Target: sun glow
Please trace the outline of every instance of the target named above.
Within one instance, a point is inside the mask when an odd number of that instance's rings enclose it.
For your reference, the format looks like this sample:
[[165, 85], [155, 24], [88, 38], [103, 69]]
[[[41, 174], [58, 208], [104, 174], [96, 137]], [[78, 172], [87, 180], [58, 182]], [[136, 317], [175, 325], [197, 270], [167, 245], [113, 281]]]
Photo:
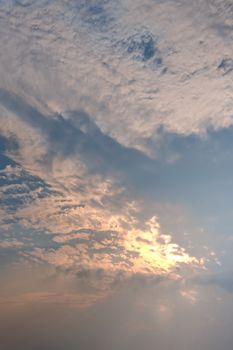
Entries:
[[124, 242], [125, 248], [129, 251], [137, 252], [137, 256], [135, 257], [133, 266], [134, 272], [147, 273], [156, 273], [165, 274], [173, 271], [171, 270], [180, 264], [199, 264], [199, 261], [195, 258], [186, 253], [184, 248], [180, 247], [178, 244], [172, 243], [172, 237], [168, 235], [164, 235], [160, 233], [160, 227], [157, 221], [156, 217], [152, 217], [147, 223], [147, 231], [133, 230], [128, 233]]

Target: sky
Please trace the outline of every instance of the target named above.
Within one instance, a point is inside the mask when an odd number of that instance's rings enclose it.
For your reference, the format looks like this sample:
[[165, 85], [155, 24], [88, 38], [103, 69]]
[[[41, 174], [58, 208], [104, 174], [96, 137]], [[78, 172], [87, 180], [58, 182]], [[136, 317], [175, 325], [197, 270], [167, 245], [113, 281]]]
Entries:
[[0, 0], [0, 308], [0, 339], [4, 350], [169, 350], [232, 350], [233, 294], [233, 82], [233, 3], [228, 0]]

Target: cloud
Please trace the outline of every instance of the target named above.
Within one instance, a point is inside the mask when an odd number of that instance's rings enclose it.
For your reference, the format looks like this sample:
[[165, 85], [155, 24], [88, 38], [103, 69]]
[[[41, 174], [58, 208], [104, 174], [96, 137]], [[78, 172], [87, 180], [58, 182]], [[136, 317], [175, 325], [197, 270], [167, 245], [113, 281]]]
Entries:
[[20, 241], [15, 239], [3, 239], [5, 240], [0, 240], [0, 248], [8, 249], [10, 248], [11, 250], [11, 248], [15, 249], [23, 247], [24, 244]]
[[0, 94], [1, 104], [26, 124], [33, 128], [34, 132], [38, 133], [44, 140], [47, 145], [47, 150], [46, 155], [39, 160], [41, 164], [44, 162], [52, 163], [53, 157], [70, 158], [80, 155], [82, 162], [86, 162], [89, 167], [104, 172], [106, 162], [109, 168], [115, 171], [118, 169], [120, 170], [130, 163], [132, 166], [138, 162], [147, 164], [147, 157], [136, 150], [122, 146], [112, 138], [104, 134], [96, 125], [85, 112], [79, 111], [65, 112], [66, 118], [60, 114], [56, 114], [52, 116], [46, 116], [30, 105], [19, 97], [7, 91], [2, 90]]
[[[203, 262], [188, 254], [184, 248], [173, 242], [171, 236], [162, 234], [156, 217], [150, 217], [141, 221], [140, 217], [144, 201], [134, 200], [132, 195], [118, 179], [119, 172], [129, 178], [138, 167], [143, 172], [142, 164], [151, 164], [152, 160], [136, 150], [124, 147], [102, 132], [84, 112], [68, 112], [63, 116], [59, 114], [46, 116], [14, 94], [1, 90], [1, 102], [7, 110], [32, 129], [32, 135], [39, 135], [45, 146], [46, 153], [40, 158], [27, 160], [24, 156], [24, 146], [19, 141], [18, 153], [7, 151], [25, 167], [26, 171], [18, 165], [14, 167], [8, 165], [2, 172], [4, 180], [2, 190], [8, 197], [3, 200], [3, 209], [7, 210], [7, 200], [23, 200], [22, 205], [17, 202], [12, 209], [11, 217], [23, 231], [32, 231], [35, 235], [31, 245], [20, 251], [20, 255], [25, 260], [48, 264], [63, 270], [70, 270], [74, 273], [81, 271], [103, 271], [105, 277], [101, 289], [111, 291], [112, 285], [121, 272], [125, 278], [138, 274], [156, 276], [169, 276], [174, 279], [181, 278], [180, 269], [184, 264], [196, 268], [202, 267]], [[51, 236], [43, 246], [36, 240], [36, 234], [41, 232]], [[29, 175], [29, 168], [34, 175], [38, 171], [41, 178]], [[37, 147], [37, 138], [30, 151], [33, 154], [33, 147]], [[9, 220], [7, 230], [11, 229]], [[140, 179], [142, 172], [136, 175]]]
[[[8, 7], [6, 1], [2, 5], [2, 15], [5, 26], [1, 34], [4, 45], [3, 52], [8, 53], [1, 58], [2, 86], [41, 107], [55, 111], [82, 110], [88, 114], [102, 132], [118, 141], [122, 145], [136, 148], [153, 156], [156, 152], [148, 141], [155, 138], [157, 129], [162, 125], [171, 131], [183, 134], [202, 133], [211, 124], [217, 128], [230, 125], [232, 121], [229, 106], [231, 102], [231, 94], [230, 73], [223, 76], [218, 68], [223, 60], [232, 58], [232, 53], [228, 44], [213, 27], [217, 22], [224, 24], [228, 16], [226, 2], [221, 7], [217, 1], [211, 4], [202, 1], [191, 6], [184, 0], [181, 7], [177, 2], [160, 2], [147, 0], [143, 2], [99, 1], [94, 3], [70, 1], [69, 3], [48, 1], [34, 2], [29, 6], [11, 6], [10, 10], [15, 19], [14, 23], [7, 23]], [[145, 36], [150, 38], [154, 44], [154, 55], [147, 60], [143, 59], [143, 50], [147, 47], [143, 41]], [[163, 61], [162, 69], [166, 67], [166, 74], [161, 74], [160, 69], [153, 69], [153, 59]], [[17, 33], [18, 19], [23, 18], [24, 37]], [[128, 49], [122, 49], [122, 44], [129, 48], [133, 42], [136, 52], [128, 54]], [[12, 71], [16, 72], [14, 82], [10, 82], [8, 77]], [[138, 60], [133, 59], [135, 55], [142, 58]], [[93, 65], [96, 69], [93, 75]]]
[[11, 166], [13, 165], [8, 165], [2, 170], [0, 170], [0, 179], [1, 189], [0, 187], [1, 199], [0, 206], [6, 210], [6, 211], [14, 213], [18, 209], [21, 207], [27, 207], [31, 203], [37, 199], [42, 199], [52, 194], [52, 191], [48, 185], [42, 180], [38, 177], [32, 176], [27, 172], [22, 169], [19, 165]]
[[232, 349], [232, 279], [224, 270], [231, 265], [231, 245], [228, 239], [232, 232], [232, 110], [232, 32], [231, 5], [228, 0], [218, 1], [96, 0], [56, 0], [1, 0], [0, 5], [0, 38], [1, 46], [0, 67], [0, 279], [0, 339], [5, 350], [54, 348], [59, 349], [140, 349], [151, 350], [184, 349], [225, 350]]
[[[99, 230], [93, 232], [90, 230], [85, 233], [85, 229], [80, 229], [80, 233], [84, 231], [81, 236], [79, 233], [70, 235], [70, 241], [68, 236], [64, 236], [64, 240], [57, 235], [56, 242], [62, 245], [56, 249], [52, 249], [48, 250], [39, 248], [23, 253], [27, 258], [48, 263], [51, 265], [64, 270], [68, 270], [79, 274], [79, 271], [102, 271], [106, 279], [98, 288], [103, 288], [111, 291], [111, 284], [120, 273], [125, 278], [138, 274], [152, 276], [168, 276], [173, 279], [177, 279], [181, 278], [180, 271], [182, 274], [181, 266], [185, 265], [202, 269], [203, 261], [190, 256], [179, 245], [172, 243], [172, 238], [168, 235], [162, 235], [158, 224], [155, 217], [145, 224], [147, 228], [145, 231], [137, 229], [132, 222], [132, 227], [125, 230], [121, 223], [132, 220], [132, 218], [112, 216], [108, 219], [102, 215], [102, 221]], [[101, 218], [101, 213], [98, 217]]]

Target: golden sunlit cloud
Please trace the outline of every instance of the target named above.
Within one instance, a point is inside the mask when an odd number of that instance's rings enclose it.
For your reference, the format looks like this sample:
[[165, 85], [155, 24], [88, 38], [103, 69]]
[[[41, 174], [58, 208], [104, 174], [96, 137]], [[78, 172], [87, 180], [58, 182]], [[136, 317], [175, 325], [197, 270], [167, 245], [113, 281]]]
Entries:
[[[102, 230], [87, 233], [84, 228], [80, 229], [80, 233], [55, 236], [54, 240], [62, 245], [59, 248], [47, 250], [39, 248], [35, 248], [29, 256], [43, 261], [60, 268], [71, 269], [75, 271], [88, 270], [101, 270], [113, 276], [122, 271], [127, 277], [136, 274], [153, 275], [158, 276], [173, 275], [173, 279], [178, 277], [177, 269], [183, 265], [201, 267], [204, 262], [190, 255], [183, 248], [172, 242], [172, 237], [168, 235], [163, 235], [156, 217], [153, 217], [146, 222], [144, 231], [134, 226], [132, 217], [128, 229], [124, 228], [124, 224], [128, 221], [126, 215], [117, 216], [113, 216], [106, 221], [106, 217], [102, 216]], [[72, 245], [68, 243], [72, 242]]]

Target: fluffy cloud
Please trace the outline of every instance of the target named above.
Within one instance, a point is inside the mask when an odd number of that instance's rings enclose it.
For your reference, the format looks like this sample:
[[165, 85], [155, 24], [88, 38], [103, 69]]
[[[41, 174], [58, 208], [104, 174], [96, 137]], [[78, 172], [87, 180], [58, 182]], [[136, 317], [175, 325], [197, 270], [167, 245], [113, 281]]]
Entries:
[[[149, 139], [156, 137], [156, 131], [161, 124], [170, 130], [188, 134], [192, 132], [202, 133], [209, 124], [219, 127], [231, 125], [231, 73], [223, 75], [219, 67], [224, 59], [232, 59], [232, 50], [215, 27], [226, 26], [228, 19], [227, 2], [203, 1], [190, 5], [188, 1], [170, 2], [149, 1], [135, 1], [100, 1], [92, 3], [85, 1], [56, 2], [50, 1], [20, 3], [10, 5], [3, 1], [1, 8], [4, 25], [1, 34], [4, 54], [1, 59], [2, 86], [30, 100], [35, 105], [41, 105], [54, 111], [85, 110], [95, 121], [100, 129], [126, 146], [135, 147], [153, 155], [155, 151], [148, 143]], [[14, 85], [9, 81], [8, 76], [11, 71], [15, 72]], [[22, 35], [16, 30], [19, 25], [21, 29]], [[8, 21], [8, 13], [11, 13], [11, 21]], [[91, 67], [95, 67], [94, 75]]]

